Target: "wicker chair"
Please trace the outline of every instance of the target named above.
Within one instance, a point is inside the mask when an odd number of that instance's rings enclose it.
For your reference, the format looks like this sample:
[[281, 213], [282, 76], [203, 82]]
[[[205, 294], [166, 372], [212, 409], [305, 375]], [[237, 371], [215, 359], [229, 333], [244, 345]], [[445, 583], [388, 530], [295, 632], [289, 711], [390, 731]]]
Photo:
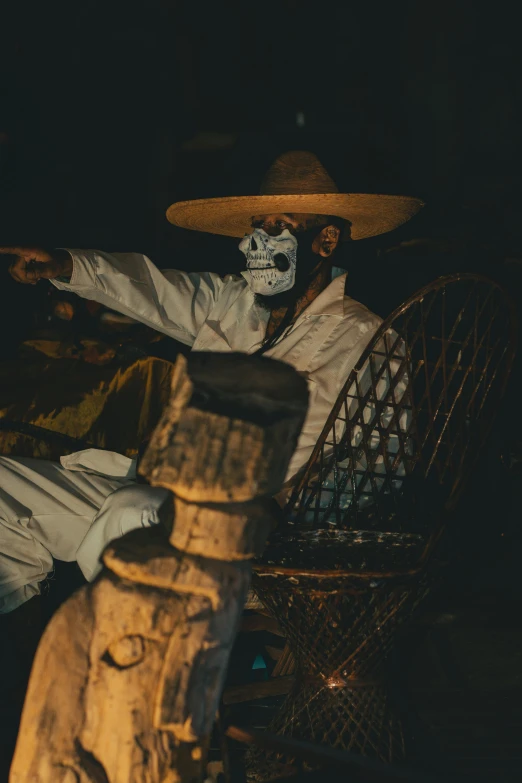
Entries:
[[[400, 762], [406, 755], [404, 728], [390, 698], [383, 664], [401, 625], [408, 621], [429, 590], [437, 571], [434, 551], [488, 434], [511, 370], [515, 347], [516, 320], [511, 302], [499, 285], [478, 275], [460, 274], [438, 279], [415, 294], [385, 320], [361, 357], [342, 390], [307, 465], [285, 508], [285, 523], [270, 542], [261, 562], [255, 564], [253, 586], [258, 596], [281, 625], [296, 662], [295, 684], [268, 729], [276, 734], [359, 753], [387, 762]], [[254, 749], [247, 754], [247, 769], [250, 780], [268, 780], [287, 770], [293, 759]]]

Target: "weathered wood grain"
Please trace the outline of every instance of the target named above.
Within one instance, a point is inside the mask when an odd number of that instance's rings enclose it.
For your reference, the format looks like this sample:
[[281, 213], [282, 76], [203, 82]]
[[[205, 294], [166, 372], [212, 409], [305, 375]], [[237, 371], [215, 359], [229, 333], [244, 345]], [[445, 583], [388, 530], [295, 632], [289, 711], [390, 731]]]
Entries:
[[146, 451], [140, 471], [154, 484], [168, 487], [174, 494], [173, 526], [167, 530], [161, 526], [134, 531], [108, 545], [103, 556], [104, 567], [97, 580], [72, 596], [54, 616], [43, 637], [33, 667], [10, 779], [11, 783], [197, 783], [203, 776], [205, 755], [233, 643], [250, 584], [250, 558], [262, 552], [272, 520], [267, 496], [279, 490], [306, 413], [307, 385], [289, 365], [235, 354], [224, 356], [198, 354], [189, 363], [181, 356], [173, 374], [171, 399]]

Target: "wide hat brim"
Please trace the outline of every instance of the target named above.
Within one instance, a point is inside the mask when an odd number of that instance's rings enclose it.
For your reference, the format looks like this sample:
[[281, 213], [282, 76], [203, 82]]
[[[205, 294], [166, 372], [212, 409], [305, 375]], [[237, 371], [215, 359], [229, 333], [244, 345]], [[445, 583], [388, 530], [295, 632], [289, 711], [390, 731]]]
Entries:
[[302, 213], [337, 216], [350, 222], [351, 228], [347, 238], [357, 240], [379, 235], [394, 230], [414, 216], [425, 205], [421, 200], [413, 197], [380, 194], [338, 193], [307, 194], [293, 195], [264, 195], [215, 198], [176, 202], [169, 207], [166, 214], [170, 223], [183, 228], [233, 237], [242, 237], [252, 231], [251, 218], [257, 215]]

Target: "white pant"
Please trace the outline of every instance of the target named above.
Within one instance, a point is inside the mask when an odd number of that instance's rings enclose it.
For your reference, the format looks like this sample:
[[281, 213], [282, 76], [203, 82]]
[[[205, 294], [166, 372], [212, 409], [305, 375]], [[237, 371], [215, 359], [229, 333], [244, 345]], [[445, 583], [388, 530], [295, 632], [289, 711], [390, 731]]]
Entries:
[[[53, 557], [65, 561], [77, 561], [86, 579], [93, 580], [101, 568], [100, 556], [107, 544], [130, 530], [155, 524], [160, 521], [159, 510], [170, 494], [167, 490], [140, 484], [124, 476], [109, 476], [81, 470], [77, 467], [68, 469], [57, 463], [37, 459], [0, 457], [0, 613], [9, 612], [40, 592], [40, 584], [53, 569]], [[81, 454], [97, 455], [95, 450]]]

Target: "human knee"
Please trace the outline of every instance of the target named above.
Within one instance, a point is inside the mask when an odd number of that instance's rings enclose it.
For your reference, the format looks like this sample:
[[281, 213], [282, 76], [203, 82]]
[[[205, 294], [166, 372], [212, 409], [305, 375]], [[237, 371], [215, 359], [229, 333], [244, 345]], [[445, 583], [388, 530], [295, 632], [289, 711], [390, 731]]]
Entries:
[[168, 490], [161, 488], [135, 484], [117, 489], [108, 496], [96, 517], [96, 521], [103, 519], [107, 533], [111, 532], [111, 537], [118, 537], [134, 529], [158, 524], [161, 520], [160, 510], [170, 494]]
[[78, 565], [87, 580], [92, 581], [101, 570], [101, 555], [107, 545], [132, 530], [157, 524], [162, 521], [164, 512], [166, 514], [169, 505], [167, 501], [170, 494], [168, 490], [141, 485], [130, 485], [117, 489], [108, 496], [92, 523], [76, 554]]

